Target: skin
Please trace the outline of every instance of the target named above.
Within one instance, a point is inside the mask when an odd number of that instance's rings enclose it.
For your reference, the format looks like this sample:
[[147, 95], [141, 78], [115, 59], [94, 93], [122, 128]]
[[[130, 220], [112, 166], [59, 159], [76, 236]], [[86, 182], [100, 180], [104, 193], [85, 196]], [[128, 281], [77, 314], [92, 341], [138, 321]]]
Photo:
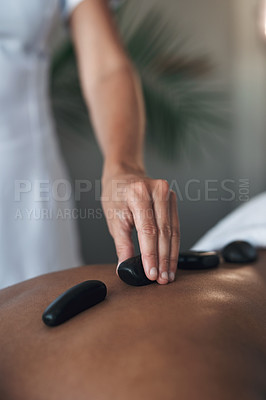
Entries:
[[84, 97], [87, 104], [98, 142], [104, 157], [104, 161], [102, 177], [102, 204], [110, 233], [114, 239], [118, 260], [118, 264], [134, 255], [134, 248], [131, 236], [133, 228], [136, 227], [145, 272], [148, 278], [162, 284], [174, 281], [178, 259], [180, 236], [176, 194], [170, 190], [167, 181], [160, 179], [156, 180], [149, 178], [146, 174], [143, 159], [143, 147], [145, 127], [145, 116], [142, 92], [138, 77], [123, 48], [110, 11], [106, 1], [92, 0], [84, 0], [75, 9], [70, 18], [70, 25], [78, 62], [80, 78]]
[[[149, 400], [261, 400], [266, 398], [266, 315], [265, 311], [266, 297], [266, 251], [259, 253], [259, 261], [251, 265], [223, 265], [210, 271], [178, 271], [178, 278], [173, 284], [166, 286], [156, 284], [144, 287], [131, 287], [116, 278], [114, 265], [85, 266], [80, 268], [50, 274], [27, 281], [0, 291], [0, 398], [7, 400], [126, 400], [144, 399]], [[50, 302], [67, 289], [80, 282], [88, 279], [99, 279], [106, 283], [109, 292], [106, 300], [56, 328], [48, 328], [42, 323], [41, 314]]]

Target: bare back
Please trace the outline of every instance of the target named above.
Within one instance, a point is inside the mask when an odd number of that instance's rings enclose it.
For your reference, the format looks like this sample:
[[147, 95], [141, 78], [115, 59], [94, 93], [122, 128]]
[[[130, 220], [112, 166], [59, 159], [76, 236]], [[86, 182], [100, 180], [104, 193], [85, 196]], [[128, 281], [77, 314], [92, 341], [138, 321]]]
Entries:
[[[138, 288], [125, 285], [116, 275], [114, 265], [88, 266], [47, 275], [28, 281], [0, 291], [0, 398], [4, 400], [133, 400], [137, 399], [150, 400], [222, 400], [226, 399], [259, 400], [266, 396], [266, 253], [261, 251], [259, 261], [252, 265], [232, 267], [226, 264], [215, 270], [194, 272], [178, 271], [176, 282], [165, 286], [156, 284]], [[108, 290], [108, 299], [56, 328], [48, 328], [42, 323], [41, 316], [44, 309], [57, 296], [71, 286], [88, 279], [99, 279], [106, 283]]]

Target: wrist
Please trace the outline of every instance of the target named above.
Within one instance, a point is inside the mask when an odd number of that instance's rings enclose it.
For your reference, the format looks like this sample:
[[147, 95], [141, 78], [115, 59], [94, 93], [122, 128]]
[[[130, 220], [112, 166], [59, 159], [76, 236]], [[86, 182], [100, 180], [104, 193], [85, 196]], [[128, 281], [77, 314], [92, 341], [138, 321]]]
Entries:
[[124, 161], [110, 160], [106, 159], [104, 162], [102, 176], [102, 183], [104, 183], [109, 180], [118, 176], [131, 174], [129, 175], [136, 175], [144, 177], [146, 176], [146, 173], [145, 168], [143, 163], [139, 161]]

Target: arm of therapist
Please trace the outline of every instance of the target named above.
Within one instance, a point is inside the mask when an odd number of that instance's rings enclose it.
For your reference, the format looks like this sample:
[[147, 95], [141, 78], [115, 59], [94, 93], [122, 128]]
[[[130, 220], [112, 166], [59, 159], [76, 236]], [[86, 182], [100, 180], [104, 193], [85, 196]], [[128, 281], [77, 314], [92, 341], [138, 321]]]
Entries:
[[161, 284], [165, 284], [175, 279], [179, 249], [179, 224], [176, 195], [173, 191], [169, 190], [169, 184], [164, 179], [153, 180], [146, 175], [143, 160], [143, 148], [145, 125], [145, 114], [141, 88], [138, 77], [123, 48], [110, 11], [105, 1], [93, 0], [85, 0], [79, 4], [71, 15], [70, 24], [78, 61], [81, 83], [84, 97], [88, 107], [98, 142], [104, 156], [104, 163], [102, 179], [102, 203], [109, 229], [115, 243], [119, 263], [134, 255], [134, 248], [131, 236], [132, 230], [136, 227], [145, 272], [148, 278]]

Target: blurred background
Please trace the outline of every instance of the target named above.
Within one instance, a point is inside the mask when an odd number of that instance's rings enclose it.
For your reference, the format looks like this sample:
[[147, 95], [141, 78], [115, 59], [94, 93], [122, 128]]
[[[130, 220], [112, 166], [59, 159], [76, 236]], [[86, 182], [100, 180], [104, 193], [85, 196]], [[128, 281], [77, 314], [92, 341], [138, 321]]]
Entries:
[[[181, 250], [188, 249], [213, 225], [243, 202], [266, 189], [265, 177], [266, 121], [266, 35], [265, 4], [256, 0], [138, 0], [127, 0], [115, 14], [124, 44], [142, 79], [147, 111], [147, 135], [145, 155], [147, 171], [151, 177], [167, 179], [179, 197], [179, 211], [181, 226]], [[51, 88], [54, 112], [61, 148], [73, 181], [88, 180], [92, 183], [92, 189], [87, 193], [83, 193], [76, 205], [80, 213], [79, 226], [84, 259], [86, 263], [116, 262], [115, 249], [104, 218], [100, 213], [100, 186], [102, 158], [92, 133], [87, 114], [80, 93], [74, 56], [66, 27], [59, 31], [55, 44], [51, 77]]]

